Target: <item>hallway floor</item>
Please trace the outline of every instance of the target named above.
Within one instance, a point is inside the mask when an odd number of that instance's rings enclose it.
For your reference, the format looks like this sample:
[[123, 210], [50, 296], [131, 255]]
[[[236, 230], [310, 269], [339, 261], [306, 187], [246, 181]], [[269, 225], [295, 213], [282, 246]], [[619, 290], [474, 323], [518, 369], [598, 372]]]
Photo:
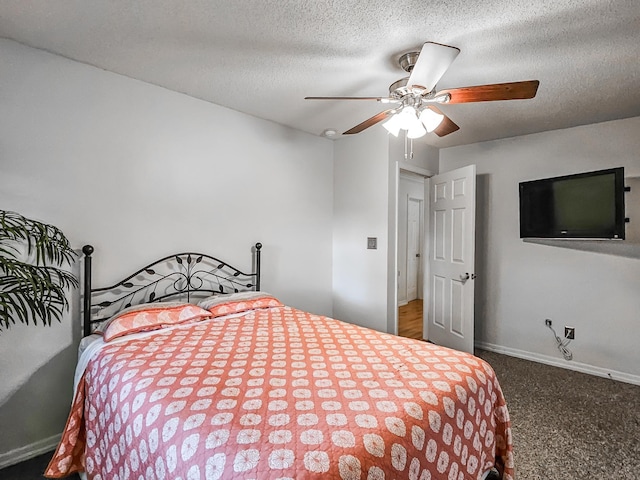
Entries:
[[423, 299], [416, 299], [405, 305], [399, 307], [398, 322], [398, 335], [409, 338], [413, 338], [423, 340]]

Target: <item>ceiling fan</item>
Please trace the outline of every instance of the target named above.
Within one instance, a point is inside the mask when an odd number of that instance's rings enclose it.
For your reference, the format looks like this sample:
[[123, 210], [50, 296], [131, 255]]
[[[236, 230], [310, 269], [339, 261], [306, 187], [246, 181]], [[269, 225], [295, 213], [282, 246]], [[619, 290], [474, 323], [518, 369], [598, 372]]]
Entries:
[[387, 104], [394, 104], [393, 108], [388, 109], [377, 114], [343, 133], [345, 135], [356, 134], [384, 120], [383, 126], [392, 134], [397, 136], [400, 130], [406, 130], [408, 139], [418, 138], [429, 132], [433, 132], [442, 137], [456, 131], [460, 128], [439, 109], [439, 105], [504, 100], [527, 99], [535, 97], [539, 84], [538, 80], [503, 83], [437, 90], [436, 85], [460, 52], [458, 48], [432, 42], [426, 42], [420, 52], [409, 52], [399, 58], [399, 66], [411, 75], [395, 82], [389, 86], [389, 97], [304, 97], [308, 100], [373, 100]]

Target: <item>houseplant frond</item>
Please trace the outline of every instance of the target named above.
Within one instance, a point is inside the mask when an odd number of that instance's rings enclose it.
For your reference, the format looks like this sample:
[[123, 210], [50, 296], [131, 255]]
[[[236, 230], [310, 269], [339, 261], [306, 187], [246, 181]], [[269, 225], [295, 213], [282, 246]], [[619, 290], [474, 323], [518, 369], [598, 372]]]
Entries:
[[0, 210], [0, 255], [10, 255], [15, 257], [19, 250], [12, 246], [11, 242], [26, 244], [28, 254], [35, 252], [35, 263], [39, 265], [50, 263], [57, 265], [61, 265], [65, 263], [71, 263], [75, 260], [76, 255], [68, 240], [61, 230], [52, 225], [29, 219], [15, 212]]
[[[59, 229], [51, 225], [29, 219], [17, 213], [0, 210], [0, 332], [16, 322], [50, 325], [53, 318], [61, 322], [63, 312], [69, 309], [68, 290], [78, 286], [78, 280], [73, 274], [61, 268], [65, 264], [71, 264], [76, 256], [67, 239]], [[26, 253], [31, 261], [22, 261], [22, 256]]]

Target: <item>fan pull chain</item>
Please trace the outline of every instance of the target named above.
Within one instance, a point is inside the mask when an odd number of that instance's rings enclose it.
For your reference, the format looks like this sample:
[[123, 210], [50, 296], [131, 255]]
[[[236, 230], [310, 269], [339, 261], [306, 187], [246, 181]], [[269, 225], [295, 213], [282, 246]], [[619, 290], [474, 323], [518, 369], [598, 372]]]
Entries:
[[407, 161], [408, 160], [413, 158], [413, 139], [409, 139], [407, 135], [407, 131], [405, 131], [405, 148], [404, 157]]

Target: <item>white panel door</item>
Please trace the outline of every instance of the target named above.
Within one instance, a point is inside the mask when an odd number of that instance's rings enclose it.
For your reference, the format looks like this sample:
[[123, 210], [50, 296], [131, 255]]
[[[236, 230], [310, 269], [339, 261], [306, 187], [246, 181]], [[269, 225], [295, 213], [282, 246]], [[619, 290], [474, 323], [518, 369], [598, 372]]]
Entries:
[[430, 220], [429, 265], [428, 286], [425, 287], [428, 339], [432, 342], [466, 352], [473, 353], [474, 343], [474, 290], [475, 224], [475, 164], [431, 177], [429, 210]]
[[407, 301], [411, 301], [418, 298], [418, 289], [420, 270], [421, 221], [420, 223], [422, 200], [408, 197], [408, 204], [407, 227]]

